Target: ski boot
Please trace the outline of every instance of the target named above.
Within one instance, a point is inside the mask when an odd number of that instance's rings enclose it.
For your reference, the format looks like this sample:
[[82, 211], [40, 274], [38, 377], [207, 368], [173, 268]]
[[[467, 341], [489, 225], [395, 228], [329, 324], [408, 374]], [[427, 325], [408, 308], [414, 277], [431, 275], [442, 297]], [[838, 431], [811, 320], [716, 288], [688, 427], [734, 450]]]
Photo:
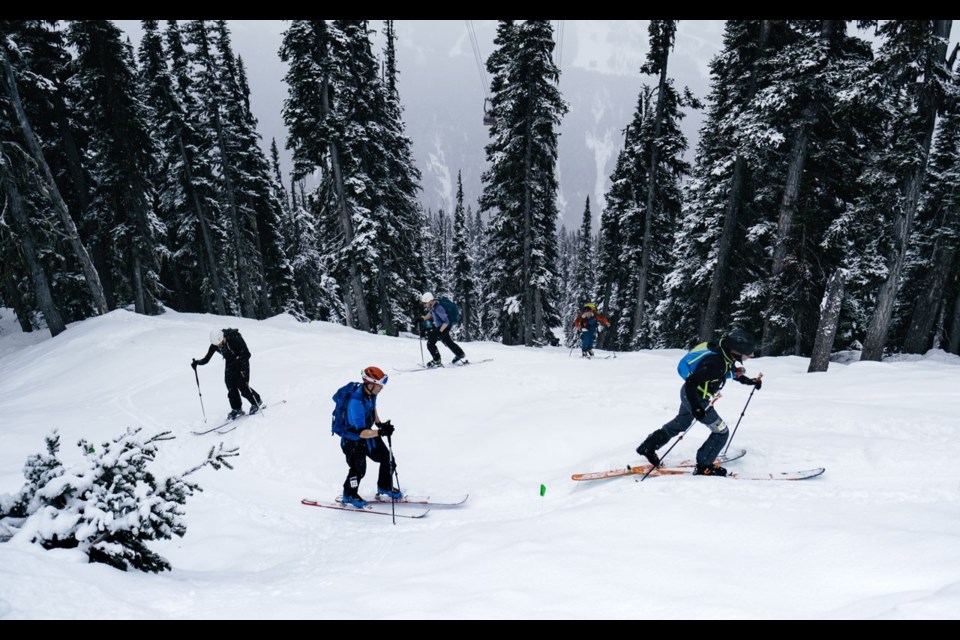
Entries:
[[656, 452], [657, 450], [668, 442], [670, 438], [668, 434], [660, 428], [652, 433], [636, 448], [636, 452], [647, 459], [655, 467], [660, 465], [660, 459]]
[[437, 359], [427, 362], [426, 367], [429, 368], [443, 367], [441, 360]]
[[698, 463], [693, 471], [693, 475], [704, 475], [725, 477], [729, 474], [726, 469], [718, 465], [702, 465]]
[[358, 494], [350, 494], [344, 493], [341, 499], [341, 503], [345, 505], [349, 505], [359, 509], [364, 509], [367, 505], [366, 501], [361, 498]]
[[377, 497], [382, 496], [387, 499], [394, 500], [400, 500], [403, 498], [403, 494], [401, 491], [392, 488], [388, 490], [384, 489], [378, 487], [377, 492]]
[[244, 415], [243, 409], [233, 409], [227, 416], [227, 420], [231, 421], [236, 419], [239, 417]]

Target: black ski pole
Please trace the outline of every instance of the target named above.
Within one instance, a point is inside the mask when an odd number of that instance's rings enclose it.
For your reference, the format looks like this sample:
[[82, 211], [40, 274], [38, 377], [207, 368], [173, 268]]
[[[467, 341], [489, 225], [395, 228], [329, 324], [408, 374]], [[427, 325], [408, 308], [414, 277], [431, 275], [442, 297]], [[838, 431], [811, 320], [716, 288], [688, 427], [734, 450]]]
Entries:
[[421, 365], [425, 366], [423, 351], [422, 332], [423, 325], [422, 320], [418, 322], [418, 326], [419, 340], [421, 355]]
[[[609, 349], [613, 354], [613, 359], [617, 359], [617, 353], [615, 340], [607, 337], [607, 341], [613, 343], [611, 349]], [[606, 336], [608, 331], [609, 331], [609, 327], [608, 326], [604, 332], [603, 332], [605, 337]]]
[[[689, 430], [697, 421], [695, 419], [680, 435], [670, 448], [660, 457], [660, 462], [656, 465], [652, 465], [650, 469], [645, 473], [639, 481], [645, 480], [653, 471], [661, 466], [664, 459], [670, 452], [684, 437]], [[720, 394], [718, 394], [709, 402], [711, 407], [720, 398]]]
[[577, 343], [580, 339], [580, 335], [582, 333], [578, 330], [573, 339], [568, 357], [572, 357], [572, 352], [576, 346]]
[[[261, 401], [254, 401], [253, 404], [257, 407], [257, 411], [265, 420], [265, 416], [263, 414], [263, 406]], [[247, 387], [247, 390], [251, 392], [251, 397], [255, 393], [249, 385], [249, 381], [244, 377], [243, 373], [241, 373], [241, 380], [245, 382]], [[249, 377], [249, 371], [246, 376]]]
[[[388, 448], [390, 456], [390, 463], [393, 474], [396, 479], [396, 484], [395, 491], [400, 491], [399, 477], [396, 468], [396, 466], [392, 450], [392, 434], [387, 436]], [[395, 515], [395, 510], [396, 498], [391, 495], [391, 507], [393, 524], [396, 524]]]
[[202, 411], [205, 424], [207, 421], [207, 417], [206, 419], [205, 411], [202, 399], [202, 393], [200, 389], [199, 379], [198, 374], [196, 367], [193, 367], [195, 374], [196, 382], [198, 389], [198, 394], [199, 394]]
[[[746, 409], [750, 402], [754, 393], [756, 390], [756, 386], [754, 386], [746, 402], [742, 412], [727, 444], [724, 450], [721, 455], [726, 455], [730, 445], [735, 435], [741, 421], [745, 414]], [[760, 374], [757, 379], [761, 379], [763, 374]]]

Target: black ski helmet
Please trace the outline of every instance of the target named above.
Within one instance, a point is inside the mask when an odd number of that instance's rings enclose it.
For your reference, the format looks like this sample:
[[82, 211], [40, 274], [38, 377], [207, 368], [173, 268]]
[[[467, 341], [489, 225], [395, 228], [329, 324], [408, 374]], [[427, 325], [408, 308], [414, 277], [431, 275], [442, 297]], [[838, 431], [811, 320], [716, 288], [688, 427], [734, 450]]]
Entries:
[[755, 350], [756, 345], [753, 336], [741, 329], [735, 329], [728, 334], [721, 342], [723, 347], [729, 352], [733, 352], [741, 355], [752, 356]]

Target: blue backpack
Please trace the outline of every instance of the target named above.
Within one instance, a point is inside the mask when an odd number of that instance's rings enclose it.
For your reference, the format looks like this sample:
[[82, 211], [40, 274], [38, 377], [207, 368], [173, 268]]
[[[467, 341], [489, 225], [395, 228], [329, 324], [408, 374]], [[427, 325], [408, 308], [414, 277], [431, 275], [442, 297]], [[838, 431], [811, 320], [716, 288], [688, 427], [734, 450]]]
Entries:
[[677, 367], [678, 373], [684, 380], [688, 378], [690, 374], [694, 371], [702, 359], [707, 356], [716, 353], [707, 347], [707, 342], [703, 342], [695, 346], [685, 355], [680, 360]]
[[335, 403], [332, 419], [331, 434], [353, 439], [348, 435], [347, 407], [350, 397], [355, 394], [362, 385], [360, 382], [350, 382], [339, 389], [332, 398]]
[[439, 297], [438, 302], [442, 305], [446, 312], [448, 317], [450, 326], [452, 327], [460, 323], [460, 310], [456, 303], [445, 297]]

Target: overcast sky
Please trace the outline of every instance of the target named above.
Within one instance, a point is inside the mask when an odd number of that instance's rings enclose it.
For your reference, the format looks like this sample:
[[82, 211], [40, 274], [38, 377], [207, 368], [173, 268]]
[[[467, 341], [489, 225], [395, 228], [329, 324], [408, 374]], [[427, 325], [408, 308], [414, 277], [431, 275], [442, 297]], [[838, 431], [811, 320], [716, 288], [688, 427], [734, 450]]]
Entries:
[[[481, 188], [480, 173], [487, 167], [484, 149], [489, 133], [482, 123], [486, 76], [483, 64], [492, 51], [497, 21], [400, 21], [395, 22], [399, 87], [407, 134], [412, 140], [415, 159], [423, 175], [421, 201], [426, 208], [451, 210], [457, 172], [462, 171], [466, 201], [475, 203]], [[642, 84], [656, 81], [638, 73], [648, 48], [647, 21], [586, 20], [582, 21], [553, 21], [557, 45], [555, 55], [561, 71], [559, 87], [570, 108], [560, 125], [558, 208], [567, 227], [578, 226], [585, 197], [591, 198], [594, 217], [598, 216], [622, 139], [622, 131], [631, 119]], [[251, 92], [251, 104], [266, 151], [274, 137], [281, 151], [282, 168], [286, 176], [291, 168], [281, 110], [288, 91], [283, 80], [287, 68], [277, 55], [289, 21], [230, 20], [234, 50], [245, 61]], [[668, 70], [678, 87], [688, 86], [697, 97], [706, 98], [709, 91], [709, 63], [722, 46], [724, 21], [681, 20]], [[687, 160], [692, 161], [704, 113], [690, 110], [680, 125], [688, 140]], [[142, 32], [139, 21], [114, 21], [138, 46]], [[382, 21], [370, 21], [376, 54], [383, 51]], [[956, 43], [959, 29], [953, 29], [951, 41]], [[860, 35], [872, 39], [872, 32]]]
[[[480, 68], [492, 51], [497, 21], [400, 21], [395, 22], [400, 91], [406, 124], [425, 183], [438, 185], [425, 187], [424, 204], [429, 207], [449, 207], [458, 168], [463, 170], [468, 201], [479, 196], [479, 172], [485, 164], [484, 146], [487, 133], [482, 124], [486, 72]], [[647, 50], [647, 21], [553, 21], [557, 43], [556, 54], [561, 71], [560, 89], [572, 106], [565, 123], [596, 122], [614, 117], [618, 131], [628, 123], [642, 82], [639, 71]], [[277, 55], [288, 21], [230, 20], [234, 50], [245, 61], [251, 92], [251, 108], [258, 120], [265, 150], [274, 137], [281, 151], [284, 174], [291, 170], [281, 109], [288, 92], [283, 79], [287, 68]], [[723, 21], [680, 21], [670, 72], [679, 86], [687, 85], [701, 98], [709, 89], [708, 63], [721, 46]], [[594, 140], [600, 134], [568, 131], [561, 124], [561, 156], [565, 155], [564, 144], [579, 146], [565, 153], [592, 154], [597, 158], [582, 160], [596, 166], [596, 177], [568, 197], [580, 211], [584, 194], [599, 201], [619, 144], [616, 139]], [[139, 21], [114, 21], [138, 47], [142, 31]], [[691, 156], [702, 117], [692, 112], [683, 126], [690, 140]], [[628, 99], [618, 98], [615, 115], [601, 95], [609, 97], [609, 91], [598, 92], [598, 81], [618, 90]], [[440, 144], [434, 137], [449, 137], [462, 132], [465, 149], [452, 158], [449, 139]], [[383, 50], [382, 21], [370, 21], [376, 53]], [[567, 184], [575, 181], [568, 169]], [[576, 109], [588, 109], [589, 113], [577, 114]], [[471, 32], [476, 36], [476, 50], [472, 43]], [[561, 211], [566, 201], [561, 195]]]
[[[477, 106], [475, 113], [463, 115], [474, 119], [483, 106], [485, 71], [479, 70], [469, 34], [473, 30], [483, 63], [492, 52], [497, 21], [491, 20], [447, 20], [417, 21], [401, 20], [395, 22], [398, 49], [399, 89], [404, 100], [404, 88], [422, 80], [422, 73], [432, 77], [439, 56], [457, 61], [458, 79], [465, 75], [471, 78]], [[647, 50], [647, 21], [582, 20], [578, 21], [554, 21], [562, 83], [564, 70], [575, 68], [602, 74], [635, 77], [639, 86], [639, 69]], [[281, 149], [285, 143], [286, 129], [282, 122], [281, 110], [287, 91], [283, 78], [288, 68], [278, 55], [283, 33], [290, 22], [281, 20], [229, 20], [233, 46], [246, 65], [251, 92], [251, 109], [260, 121], [260, 131], [268, 147], [270, 138], [276, 138]], [[706, 21], [680, 20], [672, 65], [680, 70], [671, 73], [679, 84], [689, 86], [701, 97], [705, 96], [709, 82], [708, 63], [721, 46], [723, 21]], [[143, 32], [139, 20], [119, 20], [114, 23], [129, 34], [136, 48]], [[370, 27], [377, 32], [373, 38], [377, 53], [382, 49], [382, 21], [371, 21]], [[432, 82], [437, 91], [442, 91], [454, 78], [433, 77]], [[407, 112], [408, 119], [417, 116]], [[564, 86], [565, 91], [577, 89]]]

